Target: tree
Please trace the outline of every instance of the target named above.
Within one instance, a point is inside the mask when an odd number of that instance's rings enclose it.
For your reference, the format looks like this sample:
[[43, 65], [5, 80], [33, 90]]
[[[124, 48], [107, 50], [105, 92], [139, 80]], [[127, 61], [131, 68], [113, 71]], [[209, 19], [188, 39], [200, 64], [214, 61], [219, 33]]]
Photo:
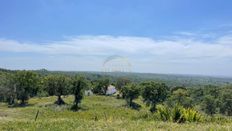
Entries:
[[128, 79], [124, 77], [121, 77], [117, 79], [116, 84], [115, 86], [118, 91], [121, 92], [122, 88], [126, 85], [132, 82]]
[[48, 95], [51, 96], [55, 95], [57, 83], [57, 77], [54, 75], [49, 75], [45, 77], [44, 77], [42, 81], [43, 87], [44, 85], [46, 92], [47, 90]]
[[219, 89], [221, 89], [217, 86], [211, 85], [206, 85], [204, 88], [204, 95], [210, 95], [214, 97], [215, 99], [218, 98], [219, 94]]
[[220, 107], [220, 112], [225, 115], [232, 116], [232, 85], [231, 85], [229, 86], [228, 86], [222, 89], [224, 90], [221, 91], [220, 100], [220, 104], [221, 102]]
[[141, 88], [143, 89], [142, 93], [142, 97], [143, 97], [145, 103], [149, 106], [151, 106], [150, 111], [153, 112], [156, 110], [156, 105], [161, 102], [162, 102], [167, 98], [168, 92], [168, 87], [163, 83], [156, 83], [152, 81], [148, 82], [144, 82], [140, 84]]
[[137, 85], [133, 84], [129, 84], [127, 85], [123, 88], [122, 89], [123, 98], [126, 100], [128, 106], [131, 107], [133, 106], [133, 100], [137, 98], [138, 98], [138, 97], [140, 94], [140, 89]]
[[107, 78], [104, 78], [97, 80], [94, 84], [93, 90], [92, 88], [93, 93], [101, 95], [106, 95], [107, 90], [109, 85], [110, 85], [110, 80]]
[[21, 105], [25, 105], [26, 104], [28, 99], [30, 98], [28, 97], [35, 95], [34, 93], [36, 93], [33, 91], [37, 90], [38, 84], [38, 75], [36, 73], [29, 71], [18, 71], [15, 75], [15, 85], [17, 97], [17, 99], [21, 100]]
[[78, 105], [81, 101], [83, 97], [84, 93], [84, 89], [88, 87], [88, 85], [87, 80], [83, 77], [77, 77], [76, 75], [72, 81], [72, 93], [74, 96], [74, 105], [72, 107], [73, 110], [77, 110], [79, 108]]
[[179, 87], [179, 88], [176, 87], [174, 91], [173, 89], [171, 95], [168, 99], [167, 102], [169, 105], [170, 106], [174, 106], [177, 102], [177, 104], [182, 106], [186, 108], [191, 107], [192, 107], [192, 99], [190, 97], [187, 89], [183, 87]]
[[47, 90], [49, 95], [56, 95], [57, 97], [57, 102], [56, 100], [55, 104], [60, 105], [65, 104], [65, 103], [61, 97], [62, 95], [66, 95], [67, 94], [69, 89], [68, 90], [69, 86], [68, 79], [67, 80], [66, 76], [62, 75], [50, 75], [46, 77], [45, 78], [45, 82], [44, 82], [46, 89]]
[[204, 95], [204, 91], [203, 88], [199, 87], [201, 88], [197, 87], [193, 87], [195, 88], [190, 88], [189, 91], [190, 96], [193, 101], [194, 104], [200, 104], [203, 100]]
[[12, 105], [15, 104], [16, 94], [16, 89], [14, 81], [14, 77], [13, 77], [14, 75], [10, 73], [6, 73], [0, 72], [0, 101], [4, 102], [8, 102], [8, 105]]
[[205, 96], [204, 100], [203, 98], [202, 108], [205, 113], [209, 115], [212, 115], [216, 113], [216, 101], [215, 101], [213, 96], [209, 95], [208, 95], [206, 96]]

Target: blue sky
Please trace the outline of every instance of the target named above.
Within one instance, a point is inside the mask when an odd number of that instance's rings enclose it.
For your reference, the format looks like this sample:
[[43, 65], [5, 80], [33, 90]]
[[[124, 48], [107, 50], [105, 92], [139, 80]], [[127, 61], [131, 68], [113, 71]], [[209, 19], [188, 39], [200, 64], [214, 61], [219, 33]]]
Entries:
[[166, 73], [189, 74], [232, 76], [232, 42], [232, 1], [230, 0], [127, 0], [38, 0], [34, 1], [30, 0], [0, 0], [0, 67], [14, 69], [35, 69], [46, 68], [50, 70], [81, 70], [100, 71], [104, 60], [109, 56], [114, 55], [119, 55], [127, 57], [131, 62], [133, 67], [132, 71], [137, 72]]

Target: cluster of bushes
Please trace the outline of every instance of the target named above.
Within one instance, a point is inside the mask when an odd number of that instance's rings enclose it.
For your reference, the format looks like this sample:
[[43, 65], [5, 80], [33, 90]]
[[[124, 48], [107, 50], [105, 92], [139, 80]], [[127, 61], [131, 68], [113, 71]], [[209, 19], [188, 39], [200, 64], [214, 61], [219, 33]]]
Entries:
[[[119, 78], [111, 79], [99, 76], [95, 79], [86, 78], [82, 76], [65, 75], [60, 73], [54, 74], [48, 73], [45, 75], [38, 74], [32, 71], [18, 71], [16, 72], [0, 72], [0, 101], [6, 102], [10, 105], [26, 105], [29, 98], [37, 96], [37, 97], [48, 96], [57, 96], [56, 104], [59, 105], [65, 104], [65, 101], [61, 97], [65, 95], [73, 95], [74, 97], [72, 109], [77, 110], [84, 94], [84, 90], [92, 90], [93, 93], [100, 95], [106, 95], [107, 89], [110, 84], [114, 84], [118, 91], [117, 98], [121, 98], [126, 100], [128, 106], [134, 108], [139, 106], [132, 101], [140, 96], [141, 96], [145, 104], [150, 107], [151, 113], [159, 112], [161, 118], [164, 120], [180, 122], [185, 121], [196, 121], [200, 120], [199, 113], [192, 108], [202, 111], [209, 115], [220, 114], [232, 116], [232, 86], [229, 85], [221, 87], [209, 85], [208, 86], [191, 88], [185, 87], [168, 87], [165, 83], [150, 81], [146, 81], [139, 83], [133, 82], [126, 78]], [[163, 108], [160, 104], [164, 104]], [[179, 117], [177, 117], [178, 113], [179, 111]]]
[[[203, 112], [208, 115], [221, 114], [228, 116], [232, 116], [232, 86], [228, 85], [221, 87], [209, 85], [199, 88], [174, 87], [172, 88], [168, 87], [163, 83], [148, 81], [149, 82], [144, 82], [137, 84], [126, 84], [121, 90], [122, 95], [125, 100], [127, 101], [128, 105], [128, 106], [133, 107], [133, 100], [137, 98], [141, 95], [145, 104], [150, 107], [150, 111], [152, 112], [156, 112], [157, 106], [157, 104], [163, 104], [172, 109], [175, 109], [177, 104], [178, 105], [182, 107], [187, 111], [190, 109], [193, 110], [193, 108], [195, 108], [200, 111]], [[184, 112], [186, 111], [181, 111]]]
[[136, 85], [132, 84], [127, 85], [123, 88], [122, 89], [122, 93], [128, 104], [128, 106], [133, 107], [132, 100], [136, 98], [141, 94], [142, 97], [147, 106], [150, 106], [150, 110], [153, 114], [155, 111], [157, 116], [158, 114], [158, 119], [165, 121], [170, 121], [180, 123], [187, 122], [185, 121], [192, 122], [201, 121], [202, 117], [200, 113], [192, 108], [184, 108], [179, 101], [174, 101], [177, 102], [174, 106], [169, 106], [165, 103], [168, 98], [168, 96], [170, 92], [168, 87], [163, 83], [156, 83], [151, 81], [149, 82], [144, 82], [140, 84]]

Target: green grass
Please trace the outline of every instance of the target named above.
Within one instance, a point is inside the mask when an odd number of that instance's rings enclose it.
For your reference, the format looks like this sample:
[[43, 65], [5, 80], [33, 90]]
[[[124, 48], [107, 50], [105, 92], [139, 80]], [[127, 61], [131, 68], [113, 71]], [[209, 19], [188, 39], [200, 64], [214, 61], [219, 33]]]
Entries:
[[[142, 106], [139, 111], [127, 108], [125, 104], [124, 100], [113, 98], [115, 97], [103, 96], [86, 96], [82, 102], [81, 106], [82, 108], [78, 112], [74, 112], [69, 110], [71, 106], [73, 98], [74, 97], [70, 96], [63, 99], [69, 104], [60, 107], [53, 104], [57, 97], [53, 97], [35, 98], [29, 100], [29, 106], [25, 107], [20, 107], [8, 108], [6, 104], [0, 103], [0, 130], [37, 130], [39, 131], [50, 130], [54, 131], [59, 130], [79, 130], [77, 131], [86, 130], [139, 130], [137, 131], [144, 130], [175, 130], [179, 131], [192, 130], [223, 130], [228, 131], [232, 130], [232, 121], [222, 122], [214, 121], [216, 122], [192, 123], [188, 123], [180, 124], [169, 122], [163, 122], [155, 119], [148, 111], [149, 109], [139, 99], [135, 101]], [[37, 121], [34, 120], [38, 109], [39, 111]]]

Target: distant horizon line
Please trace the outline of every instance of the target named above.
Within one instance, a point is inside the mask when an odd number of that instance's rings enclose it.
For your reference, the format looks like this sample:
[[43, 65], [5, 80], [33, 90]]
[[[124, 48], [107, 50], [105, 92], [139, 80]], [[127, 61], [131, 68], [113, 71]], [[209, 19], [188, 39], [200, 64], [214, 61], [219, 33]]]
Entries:
[[166, 73], [150, 72], [138, 72], [134, 71], [128, 72], [122, 72], [116, 71], [112, 72], [108, 72], [93, 70], [53, 70], [44, 68], [36, 69], [14, 69], [4, 68], [0, 67], [0, 71], [2, 68], [3, 70], [16, 71], [23, 71], [21, 70], [30, 71], [34, 71], [45, 70], [51, 72], [89, 72], [104, 73], [125, 73], [126, 75], [126, 73], [130, 74], [128, 73], [134, 74], [132, 73], [137, 74], [150, 74], [165, 75], [171, 75], [176, 76], [174, 75], [178, 76], [176, 75], [183, 76], [187, 76], [202, 77], [207, 77], [222, 78], [227, 78], [232, 79], [232, 76], [222, 75], [212, 75], [200, 74], [196, 74], [180, 73]]

